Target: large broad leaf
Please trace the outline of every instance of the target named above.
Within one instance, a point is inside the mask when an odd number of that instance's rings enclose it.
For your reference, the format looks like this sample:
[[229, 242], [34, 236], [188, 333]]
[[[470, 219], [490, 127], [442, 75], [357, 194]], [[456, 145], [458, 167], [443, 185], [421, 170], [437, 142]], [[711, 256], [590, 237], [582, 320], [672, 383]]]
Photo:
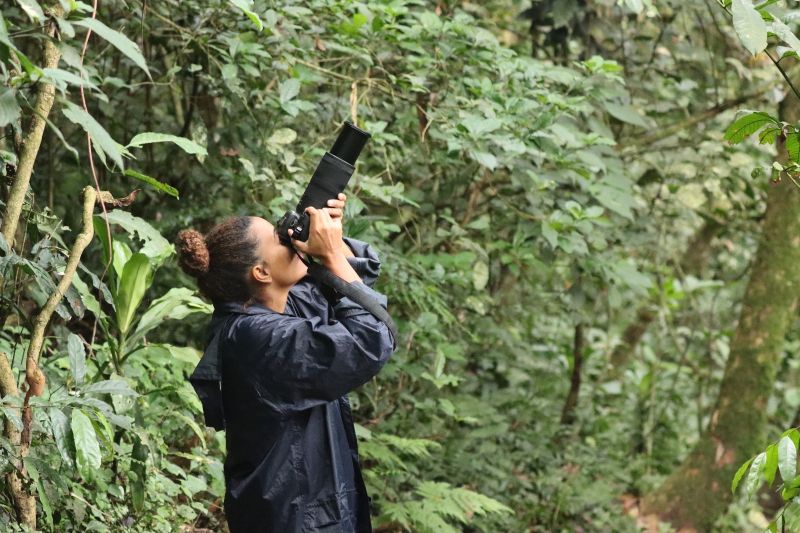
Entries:
[[144, 132], [136, 135], [130, 142], [127, 147], [140, 147], [146, 144], [165, 142], [170, 142], [175, 144], [188, 153], [202, 156], [206, 156], [207, 152], [205, 148], [197, 143], [189, 139], [169, 134], [150, 132]]
[[94, 470], [98, 469], [101, 465], [101, 453], [96, 433], [91, 421], [88, 416], [78, 409], [73, 409], [71, 417], [71, 426], [76, 455], [76, 462], [80, 475], [85, 479], [91, 479]]
[[0, 88], [0, 131], [8, 124], [14, 124], [20, 119], [20, 109], [15, 96], [15, 92], [9, 88]]
[[748, 137], [763, 127], [772, 124], [779, 125], [779, 121], [767, 113], [761, 112], [753, 112], [745, 115], [739, 118], [730, 125], [726, 130], [724, 138], [732, 144], [736, 144], [741, 142]]
[[125, 265], [131, 257], [133, 253], [129, 246], [125, 243], [119, 240], [115, 240], [112, 242], [113, 254], [112, 265], [114, 270], [117, 282], [117, 288], [119, 285], [119, 280], [121, 279]]
[[747, 479], [745, 489], [749, 500], [755, 492], [762, 482], [762, 473], [766, 464], [766, 452], [762, 452], [754, 458]]
[[88, 18], [80, 20], [72, 23], [89, 29], [96, 33], [115, 47], [122, 53], [134, 62], [138, 66], [144, 70], [148, 77], [151, 77], [145, 59], [137, 44], [121, 33], [110, 28], [103, 23], [96, 19]]
[[122, 275], [119, 281], [119, 287], [115, 297], [115, 303], [117, 319], [117, 325], [122, 334], [126, 334], [129, 330], [136, 312], [152, 279], [152, 270], [150, 259], [144, 253], [134, 253], [125, 265]]
[[132, 345], [138, 342], [145, 334], [161, 324], [166, 320], [179, 320], [191, 314], [199, 312], [209, 314], [213, 311], [213, 307], [203, 301], [195, 295], [194, 291], [184, 287], [171, 289], [161, 297], [155, 300], [140, 319], [134, 333], [129, 340]]
[[782, 479], [787, 483], [795, 478], [797, 471], [797, 449], [792, 439], [788, 435], [781, 438], [778, 444], [778, 466]]
[[62, 459], [70, 468], [74, 463], [73, 459], [74, 451], [71, 447], [71, 443], [69, 440], [69, 420], [65, 414], [58, 408], [52, 407], [48, 409], [48, 414], [52, 431], [53, 437]]
[[755, 55], [763, 51], [767, 45], [767, 27], [759, 12], [755, 8], [750, 0], [733, 0], [731, 5], [734, 28], [744, 46], [751, 54]]
[[70, 102], [64, 100], [63, 114], [72, 122], [82, 127], [92, 138], [92, 145], [103, 163], [106, 164], [106, 155], [114, 161], [120, 170], [124, 168], [122, 156], [128, 153], [123, 146], [116, 142], [104, 128], [89, 114], [85, 110]]
[[[118, 225], [131, 235], [136, 237], [142, 240], [144, 244], [140, 251], [142, 253], [153, 259], [157, 266], [174, 252], [174, 246], [154, 228], [149, 223], [143, 219], [132, 215], [128, 212], [120, 209], [111, 210], [108, 214], [108, 223]], [[95, 227], [97, 232], [102, 232], [101, 240], [105, 240], [105, 227], [104, 220], [102, 215], [95, 215]]]

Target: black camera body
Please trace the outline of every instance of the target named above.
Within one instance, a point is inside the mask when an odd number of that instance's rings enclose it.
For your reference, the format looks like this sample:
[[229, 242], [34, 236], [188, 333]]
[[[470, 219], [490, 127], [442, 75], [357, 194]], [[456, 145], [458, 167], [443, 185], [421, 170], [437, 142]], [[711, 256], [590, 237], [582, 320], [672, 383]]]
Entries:
[[[313, 174], [311, 180], [294, 211], [288, 211], [275, 223], [281, 243], [291, 247], [291, 239], [307, 241], [309, 234], [309, 216], [303, 211], [310, 206], [319, 209], [326, 207], [328, 199], [335, 199], [345, 188], [354, 171], [354, 165], [363, 148], [371, 135], [351, 123], [346, 121], [331, 150], [325, 153]], [[292, 237], [288, 233], [289, 228], [293, 230]]]

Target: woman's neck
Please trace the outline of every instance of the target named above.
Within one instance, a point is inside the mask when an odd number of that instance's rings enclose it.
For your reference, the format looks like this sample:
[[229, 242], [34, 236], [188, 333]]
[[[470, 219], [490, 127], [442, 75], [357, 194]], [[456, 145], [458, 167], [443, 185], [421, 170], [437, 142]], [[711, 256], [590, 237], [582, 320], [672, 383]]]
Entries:
[[290, 287], [278, 287], [271, 285], [264, 288], [254, 295], [254, 300], [264, 306], [279, 313], [284, 313], [288, 297]]

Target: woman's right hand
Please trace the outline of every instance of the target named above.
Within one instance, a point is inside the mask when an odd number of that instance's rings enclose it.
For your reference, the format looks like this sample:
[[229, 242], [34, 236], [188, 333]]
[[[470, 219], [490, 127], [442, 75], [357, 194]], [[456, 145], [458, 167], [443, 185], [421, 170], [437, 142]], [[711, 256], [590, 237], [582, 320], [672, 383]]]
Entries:
[[[333, 273], [348, 282], [361, 281], [359, 276], [352, 268], [342, 250], [342, 229], [341, 218], [332, 218], [327, 208], [319, 209], [308, 207], [305, 211], [309, 216], [309, 239], [305, 242], [293, 240], [294, 247], [299, 251], [317, 258]], [[293, 231], [289, 229], [290, 237]]]
[[[335, 255], [341, 253], [342, 233], [341, 218], [332, 218], [327, 208], [319, 209], [312, 207], [306, 207], [305, 212], [309, 217], [309, 236], [306, 242], [294, 240], [293, 244], [297, 250], [317, 258], [322, 261], [330, 259]], [[292, 235], [291, 228], [288, 235]]]

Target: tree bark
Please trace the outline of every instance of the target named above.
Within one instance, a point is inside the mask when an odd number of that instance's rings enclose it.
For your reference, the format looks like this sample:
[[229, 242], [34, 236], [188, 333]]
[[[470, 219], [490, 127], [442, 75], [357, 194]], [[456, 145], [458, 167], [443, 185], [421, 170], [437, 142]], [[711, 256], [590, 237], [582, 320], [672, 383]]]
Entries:
[[[766, 422], [766, 404], [772, 389], [781, 348], [787, 331], [792, 322], [800, 290], [800, 235], [795, 231], [800, 223], [800, 190], [787, 178], [769, 186], [766, 212], [762, 223], [762, 234], [746, 291], [716, 405], [711, 415], [709, 426], [695, 447], [679, 468], [668, 477], [660, 488], [646, 496], [642, 505], [644, 514], [655, 515], [685, 531], [710, 531], [716, 518], [725, 511], [732, 497], [730, 484], [737, 467], [765, 444], [763, 436]], [[789, 94], [780, 105], [781, 120], [796, 124], [800, 118], [800, 100]], [[786, 161], [787, 155], [782, 138], [779, 142], [779, 159]]]
[[[610, 355], [610, 366], [606, 379], [617, 379], [630, 360], [639, 342], [649, 326], [656, 316], [649, 302], [637, 310], [636, 318], [627, 326], [622, 335], [622, 343], [616, 346]], [[708, 262], [713, 237], [719, 232], [722, 226], [719, 222], [707, 218], [703, 225], [694, 235], [681, 258], [679, 275], [683, 276], [690, 275], [700, 276]]]
[[[32, 396], [40, 396], [45, 386], [45, 377], [38, 364], [46, 330], [52, 315], [71, 284], [82, 254], [93, 238], [94, 230], [92, 215], [98, 194], [95, 188], [87, 186], [83, 191], [83, 226], [71, 248], [63, 274], [55, 290], [48, 299], [35, 321], [26, 357], [26, 382], [28, 386], [23, 402], [21, 415], [23, 427], [21, 432], [17, 432], [8, 419], [4, 428], [6, 435], [18, 448], [15, 469], [8, 478], [15, 503], [19, 522], [32, 530], [36, 531], [36, 498], [24, 488], [25, 471], [24, 460], [29, 454], [31, 442], [32, 408], [29, 402]], [[0, 359], [0, 388], [4, 394], [17, 394], [15, 378], [6, 358]]]
[[[7, 203], [0, 230], [9, 247], [13, 246], [16, 232], [26, 193], [28, 189], [35, 161], [39, 150], [47, 119], [53, 104], [55, 95], [55, 86], [51, 83], [40, 81], [38, 85], [36, 99], [29, 127], [24, 138], [15, 177], [9, 192]], [[51, 19], [47, 22], [46, 31], [48, 37], [44, 39], [43, 50], [43, 61], [42, 68], [57, 68], [61, 54], [53, 39], [56, 29], [56, 21]], [[60, 17], [63, 13], [63, 9], [57, 1], [51, 8], [54, 15]]]
[[[36, 522], [36, 499], [24, 489], [23, 478], [24, 466], [21, 458], [13, 458], [14, 469], [9, 472], [6, 477], [19, 523], [30, 524]], [[0, 396], [5, 399], [18, 396], [17, 378], [11, 367], [6, 352], [0, 352]], [[21, 436], [20, 432], [9, 417], [5, 417], [3, 433], [12, 446], [19, 447]]]
[[581, 383], [581, 375], [583, 364], [583, 354], [584, 342], [583, 323], [578, 323], [575, 327], [573, 349], [573, 365], [571, 376], [571, 383], [569, 392], [564, 404], [560, 422], [564, 425], [569, 425], [574, 421], [575, 417], [574, 412], [578, 402]]

